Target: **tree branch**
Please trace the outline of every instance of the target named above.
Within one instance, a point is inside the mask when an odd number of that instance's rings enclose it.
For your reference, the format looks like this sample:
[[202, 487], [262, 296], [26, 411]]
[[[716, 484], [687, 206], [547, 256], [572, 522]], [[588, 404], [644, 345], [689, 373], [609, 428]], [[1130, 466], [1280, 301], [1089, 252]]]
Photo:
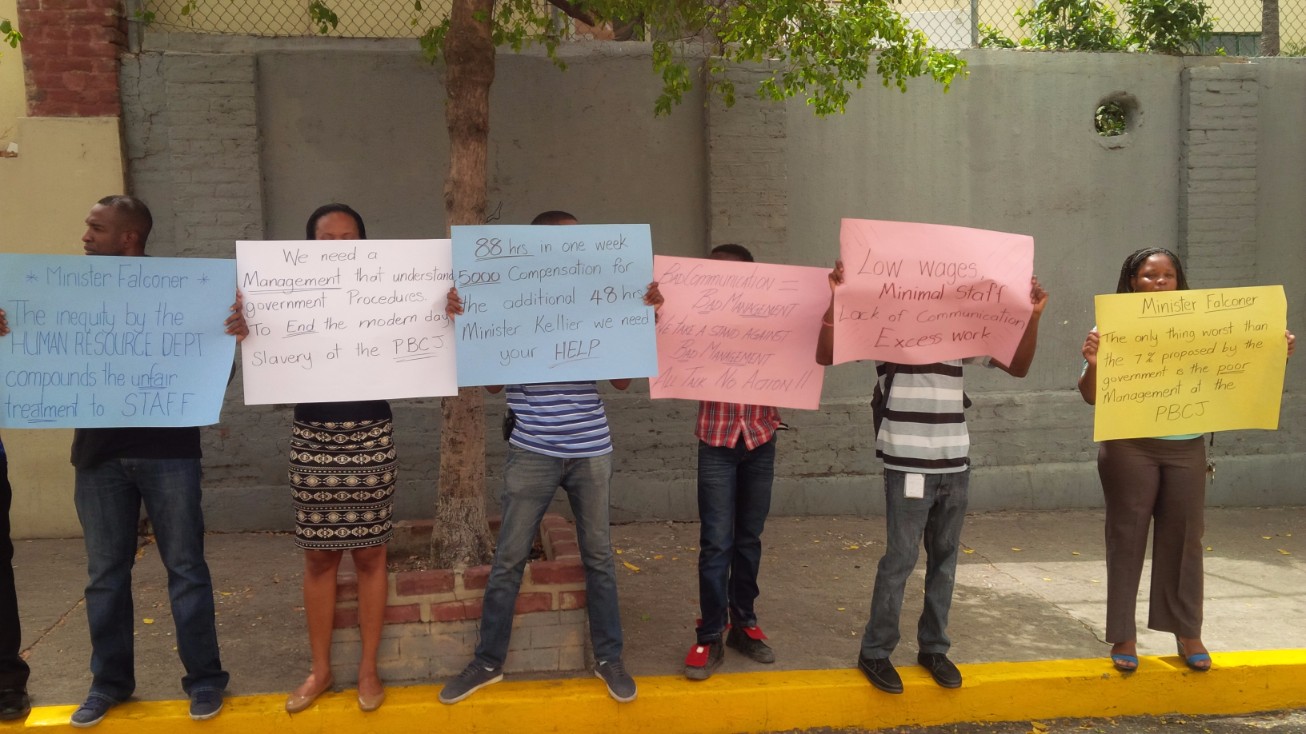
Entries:
[[590, 14], [576, 5], [566, 0], [548, 0], [549, 3], [561, 10], [565, 14], [590, 26], [598, 26], [599, 22]]

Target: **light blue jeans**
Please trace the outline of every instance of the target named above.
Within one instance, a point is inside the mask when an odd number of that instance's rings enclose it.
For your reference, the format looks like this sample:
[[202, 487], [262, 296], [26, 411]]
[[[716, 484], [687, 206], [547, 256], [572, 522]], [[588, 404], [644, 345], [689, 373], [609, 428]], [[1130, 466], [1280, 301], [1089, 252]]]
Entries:
[[110, 459], [88, 469], [76, 469], [74, 502], [84, 533], [89, 578], [85, 593], [92, 649], [90, 694], [118, 703], [131, 696], [135, 688], [133, 631], [134, 623], [131, 577], [137, 546], [137, 532], [142, 502], [151, 520], [168, 578], [168, 587], [179, 655], [187, 674], [181, 680], [187, 695], [202, 689], [225, 690], [229, 676], [221, 667], [216, 631], [212, 583], [204, 555], [204, 526], [201, 508], [200, 459]]
[[899, 622], [906, 580], [914, 570], [923, 540], [927, 556], [923, 610], [918, 623], [918, 651], [922, 653], [946, 653], [951, 646], [946, 631], [954, 587], [961, 532], [968, 500], [969, 467], [962, 472], [924, 475], [924, 497], [906, 499], [904, 492], [906, 473], [886, 468], [884, 472], [886, 499], [887, 548], [878, 565], [869, 619], [862, 639], [861, 657], [873, 659], [890, 657], [900, 639]]
[[507, 655], [516, 601], [525, 567], [541, 521], [559, 485], [566, 492], [574, 517], [585, 574], [587, 607], [592, 645], [596, 661], [617, 661], [622, 655], [623, 641], [618, 602], [614, 555], [611, 547], [609, 521], [610, 481], [612, 473], [612, 453], [595, 457], [562, 459], [508, 445], [502, 500], [502, 520], [497, 547], [484, 598], [479, 642], [474, 656], [485, 666], [502, 667]]

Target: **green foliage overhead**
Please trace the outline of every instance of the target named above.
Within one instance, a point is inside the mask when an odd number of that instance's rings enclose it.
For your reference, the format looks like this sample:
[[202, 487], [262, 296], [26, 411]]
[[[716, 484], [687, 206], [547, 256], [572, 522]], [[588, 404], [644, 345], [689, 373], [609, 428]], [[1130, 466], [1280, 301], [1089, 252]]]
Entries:
[[[709, 92], [719, 95], [728, 106], [735, 100], [734, 84], [724, 75], [729, 63], [758, 63], [769, 72], [756, 89], [763, 98], [777, 100], [802, 96], [819, 116], [843, 111], [854, 89], [873, 71], [885, 85], [905, 90], [909, 79], [927, 75], [947, 88], [959, 74], [965, 75], [965, 63], [953, 54], [930, 48], [924, 34], [914, 29], [884, 0], [762, 0], [740, 3], [715, 3], [690, 0], [582, 0], [574, 3], [563, 1], [554, 3], [570, 15], [593, 25], [608, 24], [633, 38], [652, 40], [654, 69], [664, 85], [655, 105], [656, 114], [667, 115], [696, 83], [689, 56], [699, 47], [708, 51], [706, 84]], [[530, 0], [496, 0], [493, 20], [494, 43], [518, 50], [530, 44], [542, 44], [552, 58], [564, 33], [549, 6]], [[437, 59], [449, 26], [447, 22], [428, 31], [421, 39], [427, 59]]]
[[1203, 42], [1209, 39], [1213, 32], [1213, 21], [1208, 14], [1209, 6], [1201, 0], [1124, 0], [1125, 12], [1133, 31], [1130, 40], [1139, 50], [1172, 54], [1199, 53]]
[[1005, 36], [995, 28], [981, 24], [980, 47], [989, 47], [1081, 51], [1128, 51], [1170, 53], [1200, 53], [1202, 43], [1210, 38], [1213, 31], [1213, 20], [1208, 13], [1209, 8], [1203, 0], [1120, 0], [1128, 23], [1123, 31], [1114, 11], [1100, 0], [1042, 0], [1032, 8], [1015, 12], [1018, 22], [1028, 35], [1018, 43]]
[[1016, 13], [1020, 26], [1028, 31], [1029, 39], [1035, 47], [1047, 49], [1090, 51], [1116, 51], [1126, 49], [1126, 40], [1117, 29], [1117, 19], [1115, 13], [1100, 0], [1042, 0], [1034, 8]]

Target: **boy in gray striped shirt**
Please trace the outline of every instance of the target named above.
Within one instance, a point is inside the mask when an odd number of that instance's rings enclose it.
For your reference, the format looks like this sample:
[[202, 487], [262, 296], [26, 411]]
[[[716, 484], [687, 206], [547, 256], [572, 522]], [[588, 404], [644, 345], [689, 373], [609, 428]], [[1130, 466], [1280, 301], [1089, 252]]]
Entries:
[[[963, 364], [993, 365], [1018, 378], [1027, 375], [1037, 346], [1038, 323], [1049, 298], [1035, 277], [1030, 284], [1033, 313], [1009, 366], [984, 356], [922, 365], [877, 362], [876, 453], [883, 459], [886, 500], [886, 551], [878, 565], [869, 618], [862, 641], [858, 665], [873, 686], [888, 693], [903, 693], [903, 684], [889, 657], [900, 639], [899, 622], [906, 580], [915, 566], [923, 540], [927, 557], [924, 606], [918, 625], [918, 663], [928, 669], [935, 682], [948, 689], [962, 686], [962, 675], [946, 655], [951, 645], [946, 630], [954, 585], [960, 535], [968, 500], [969, 439], [964, 416]], [[825, 366], [833, 363], [834, 290], [843, 283], [843, 265], [839, 261], [830, 275], [831, 305], [823, 320], [816, 359]]]

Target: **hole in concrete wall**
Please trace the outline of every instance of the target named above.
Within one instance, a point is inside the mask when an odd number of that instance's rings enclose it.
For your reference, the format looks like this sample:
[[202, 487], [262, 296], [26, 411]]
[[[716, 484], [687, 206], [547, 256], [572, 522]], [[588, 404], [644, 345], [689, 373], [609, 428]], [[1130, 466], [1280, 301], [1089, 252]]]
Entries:
[[1133, 95], [1123, 92], [1115, 92], [1099, 100], [1094, 112], [1093, 119], [1094, 128], [1098, 136], [1098, 142], [1108, 149], [1116, 149], [1126, 147], [1130, 141], [1130, 133], [1139, 127], [1141, 115], [1140, 105]]
[[1094, 126], [1099, 135], [1107, 137], [1122, 135], [1127, 131], [1128, 119], [1124, 107], [1117, 102], [1111, 101], [1099, 106], [1095, 112], [1094, 119]]

